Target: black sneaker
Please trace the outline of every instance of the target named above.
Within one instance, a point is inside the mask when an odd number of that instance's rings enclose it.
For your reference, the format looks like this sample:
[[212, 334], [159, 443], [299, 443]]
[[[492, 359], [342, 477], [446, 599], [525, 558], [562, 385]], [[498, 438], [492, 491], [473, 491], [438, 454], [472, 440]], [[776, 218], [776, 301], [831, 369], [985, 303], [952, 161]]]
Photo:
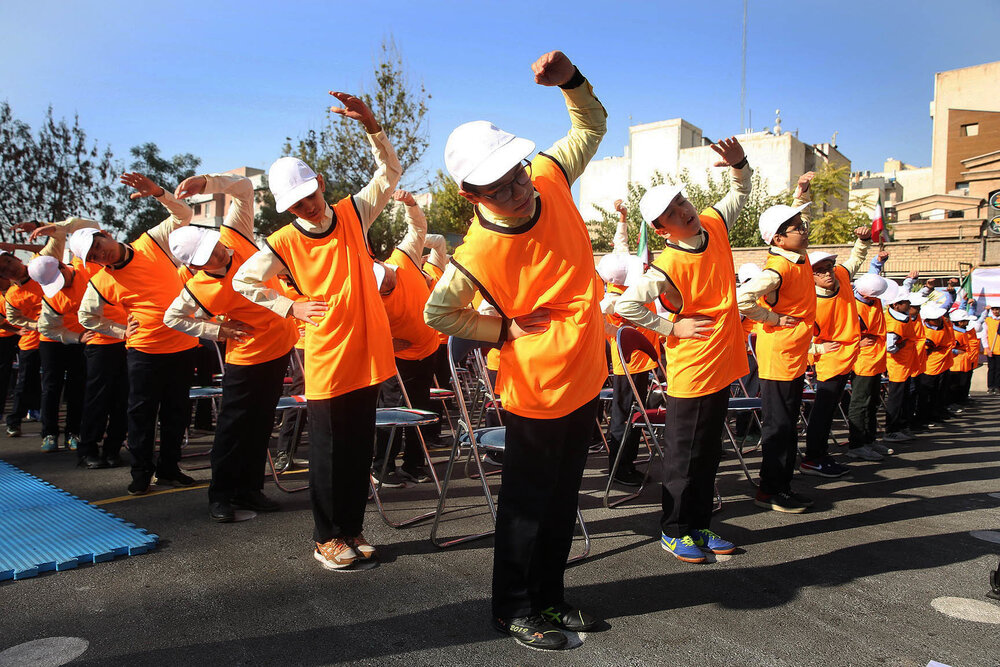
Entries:
[[78, 464], [79, 467], [84, 467], [88, 469], [99, 469], [108, 467], [108, 462], [103, 458], [94, 455], [79, 457]]
[[18, 426], [6, 426], [6, 432], [7, 436], [13, 438], [22, 436], [21, 428]]
[[150, 490], [150, 483], [151, 481], [149, 477], [145, 477], [139, 478], [133, 477], [132, 481], [127, 488], [128, 494], [136, 496], [148, 494]]
[[178, 470], [170, 473], [158, 473], [152, 478], [152, 483], [159, 486], [168, 486], [177, 488], [190, 486], [194, 484], [195, 480], [191, 477]]
[[503, 619], [498, 618], [494, 620], [494, 625], [497, 630], [513, 637], [517, 642], [529, 647], [544, 650], [559, 650], [564, 648], [568, 641], [567, 637], [555, 626], [538, 614], [532, 616]]
[[233, 522], [235, 519], [235, 513], [231, 503], [220, 501], [210, 503], [210, 517], [213, 521], [221, 523]]
[[375, 483], [385, 488], [401, 488], [405, 486], [405, 483], [402, 477], [394, 470], [388, 471], [383, 478], [380, 470], [371, 469], [371, 475]]
[[404, 480], [416, 483], [425, 483], [431, 480], [431, 477], [426, 467], [421, 465], [410, 468], [403, 466], [399, 468], [399, 476]]
[[792, 491], [788, 491], [788, 495], [796, 501], [806, 507], [810, 507], [814, 505], [814, 500], [804, 495]]
[[269, 498], [260, 490], [238, 492], [232, 499], [232, 504], [242, 508], [262, 512], [275, 512], [281, 510], [281, 505], [275, 501]]
[[791, 493], [785, 492], [780, 492], [773, 494], [767, 494], [759, 490], [754, 500], [754, 504], [763, 508], [786, 513], [800, 514], [806, 511], [807, 506], [795, 498]]
[[583, 611], [564, 602], [560, 604], [551, 606], [541, 611], [541, 616], [557, 627], [574, 632], [578, 632], [591, 630], [599, 624], [600, 620]]
[[633, 487], [637, 487], [641, 486], [645, 478], [644, 475], [634, 468], [626, 469], [619, 467], [614, 477], [614, 481], [624, 486]]

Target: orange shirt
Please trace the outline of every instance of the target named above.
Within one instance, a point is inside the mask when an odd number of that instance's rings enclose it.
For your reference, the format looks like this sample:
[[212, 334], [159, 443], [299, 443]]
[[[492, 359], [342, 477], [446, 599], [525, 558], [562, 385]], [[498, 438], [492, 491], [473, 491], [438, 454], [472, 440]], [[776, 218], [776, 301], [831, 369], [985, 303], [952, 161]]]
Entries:
[[97, 291], [107, 302], [120, 304], [127, 313], [139, 321], [139, 330], [126, 340], [126, 347], [150, 354], [170, 354], [194, 348], [199, 344], [197, 339], [169, 328], [163, 322], [163, 314], [183, 288], [183, 284], [170, 255], [156, 243], [148, 233], [144, 233], [131, 244], [134, 253], [125, 265], [118, 268], [106, 267], [92, 276], [91, 281]]
[[[657, 365], [657, 361], [644, 355], [636, 354], [628, 363], [628, 373], [632, 375], [653, 370]], [[619, 355], [615, 336], [607, 336], [611, 350], [613, 375], [625, 375]], [[659, 346], [661, 337], [657, 332], [641, 328], [636, 329], [650, 341], [655, 350], [659, 350]], [[613, 326], [618, 327], [628, 323], [615, 313], [605, 316]], [[626, 290], [624, 286], [609, 284], [605, 287], [607, 292], [621, 294]], [[647, 308], [652, 312], [656, 312], [655, 304], [647, 304]]]
[[855, 374], [868, 377], [880, 375], [887, 371], [886, 352], [886, 335], [887, 331], [886, 318], [880, 299], [872, 298], [872, 304], [867, 304], [860, 300], [856, 300], [856, 306], [860, 323], [862, 335], [870, 338], [874, 337], [875, 344], [867, 347], [859, 347], [858, 357], [854, 365]]
[[[294, 321], [280, 316], [268, 309], [245, 298], [232, 288], [232, 277], [241, 265], [258, 250], [257, 245], [232, 228], [224, 226], [220, 230], [220, 242], [234, 252], [222, 277], [199, 271], [185, 283], [185, 288], [204, 311], [214, 317], [223, 316], [249, 325], [252, 329], [251, 335], [242, 341], [227, 340], [225, 362], [234, 365], [250, 365], [267, 362], [287, 355], [299, 336]], [[269, 288], [278, 290], [282, 287], [276, 279], [268, 282]]]
[[924, 337], [934, 348], [926, 352], [926, 368], [925, 373], [933, 376], [940, 375], [951, 368], [954, 356], [952, 350], [955, 345], [954, 333], [948, 321], [944, 320], [940, 329], [935, 329], [930, 326], [924, 325]]
[[[42, 292], [40, 286], [34, 280], [30, 280], [23, 285], [12, 283], [8, 289], [5, 296], [7, 302], [22, 313], [25, 318], [37, 322], [40, 313], [42, 300]], [[56, 342], [51, 339], [40, 335], [38, 331], [31, 331], [27, 334], [21, 336], [17, 347], [22, 350], [31, 350], [38, 349], [39, 341]]]
[[[92, 280], [95, 275], [105, 271], [104, 267], [93, 263], [82, 269], [86, 274], [88, 280], [104, 303], [103, 312], [103, 317], [123, 326], [127, 326], [127, 316], [125, 310], [120, 304], [109, 301], [97, 289]], [[126, 340], [95, 331], [94, 336], [86, 343], [90, 345], [107, 345], [124, 343]], [[74, 257], [74, 267], [78, 260]]]
[[885, 313], [884, 320], [887, 334], [892, 333], [898, 336], [904, 341], [901, 347], [895, 352], [886, 354], [886, 364], [888, 377], [891, 382], [905, 382], [911, 375], [917, 364], [918, 351], [917, 346], [917, 332], [916, 323], [907, 317], [905, 321], [899, 321], [889, 313]]
[[756, 327], [757, 337], [756, 350], [759, 367], [759, 377], [763, 379], [785, 381], [792, 380], [804, 374], [816, 316], [816, 298], [812, 269], [806, 258], [800, 257], [794, 262], [770, 251], [764, 269], [777, 273], [782, 280], [775, 293], [759, 300], [760, 305], [776, 313], [802, 318], [794, 328], [784, 328], [777, 325], [758, 323]]
[[922, 321], [918, 315], [913, 321], [914, 330], [916, 338], [915, 345], [915, 354], [911, 371], [911, 377], [915, 377], [924, 373], [926, 369], [927, 359], [925, 328]]
[[307, 400], [325, 400], [380, 383], [396, 373], [388, 319], [379, 294], [372, 268], [373, 258], [352, 197], [346, 197], [333, 206], [334, 219], [327, 231], [315, 233], [300, 228], [294, 221], [270, 235], [265, 242], [286, 267], [298, 289], [309, 299], [325, 302], [329, 308], [316, 326], [305, 325], [305, 379]]
[[409, 348], [395, 353], [396, 358], [406, 360], [422, 360], [435, 353], [440, 345], [439, 333], [424, 322], [423, 309], [430, 295], [430, 289], [422, 271], [406, 253], [396, 248], [386, 262], [396, 266], [396, 286], [390, 294], [381, 298], [387, 314], [392, 337], [410, 342]]
[[988, 315], [983, 322], [986, 329], [986, 339], [987, 345], [986, 349], [993, 354], [1000, 354], [1000, 319], [995, 319]]
[[749, 372], [745, 338], [736, 301], [735, 269], [726, 224], [718, 212], [710, 207], [700, 214], [700, 221], [707, 239], [703, 250], [694, 251], [667, 244], [651, 266], [665, 274], [680, 294], [680, 303], [668, 303], [661, 294], [660, 301], [664, 308], [672, 314], [671, 319], [687, 316], [703, 315], [714, 320], [713, 329], [706, 340], [692, 338], [682, 339], [667, 335], [665, 346], [668, 396], [690, 398], [714, 394]]
[[816, 343], [838, 342], [842, 345], [838, 350], [817, 355], [816, 366], [817, 379], [823, 381], [850, 372], [853, 368], [858, 355], [861, 329], [855, 299], [851, 285], [849, 272], [842, 266], [838, 265], [833, 268], [838, 285], [837, 292], [831, 296], [817, 296], [816, 329], [814, 339]]
[[499, 393], [506, 409], [522, 417], [551, 419], [565, 416], [596, 398], [608, 375], [604, 347], [603, 317], [599, 305], [602, 292], [601, 283], [594, 266], [593, 253], [585, 223], [575, 205], [568, 181], [559, 164], [542, 153], [533, 160], [531, 178], [536, 191], [535, 212], [530, 221], [514, 229], [490, 223], [478, 212], [451, 261], [475, 283], [506, 320], [526, 315], [544, 307], [550, 311], [551, 323], [546, 331], [503, 342], [500, 354]]
[[[19, 335], [18, 333], [4, 329], [0, 329], [0, 338], [15, 336]], [[0, 309], [0, 314], [4, 314], [6, 311], [6, 301], [2, 293], [0, 293]]]
[[85, 330], [78, 320], [78, 312], [84, 293], [87, 289], [89, 275], [83, 267], [81, 259], [75, 258], [70, 269], [72, 273], [72, 281], [51, 297], [42, 297], [48, 307], [62, 317], [64, 327], [71, 332], [82, 334]]
[[977, 333], [970, 327], [965, 331], [966, 343], [966, 354], [965, 371], [973, 371], [978, 367], [979, 363], [981, 343]]

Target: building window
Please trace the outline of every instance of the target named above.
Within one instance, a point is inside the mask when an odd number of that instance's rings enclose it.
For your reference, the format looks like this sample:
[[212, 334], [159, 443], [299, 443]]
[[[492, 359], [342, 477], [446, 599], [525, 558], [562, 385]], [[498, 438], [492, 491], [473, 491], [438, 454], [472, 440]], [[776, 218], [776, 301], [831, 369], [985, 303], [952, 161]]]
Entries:
[[193, 215], [198, 216], [196, 215], [200, 215], [201, 211], [201, 205], [196, 203], [193, 207]]
[[961, 136], [978, 136], [979, 132], [979, 123], [972, 123], [970, 124], [965, 124], [961, 126]]

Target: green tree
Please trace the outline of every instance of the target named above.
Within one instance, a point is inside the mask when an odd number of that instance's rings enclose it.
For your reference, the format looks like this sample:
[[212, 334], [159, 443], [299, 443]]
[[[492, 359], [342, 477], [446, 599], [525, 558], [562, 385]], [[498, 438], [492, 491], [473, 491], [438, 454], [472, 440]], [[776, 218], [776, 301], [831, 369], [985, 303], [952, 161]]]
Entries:
[[849, 184], [849, 164], [835, 165], [826, 162], [816, 173], [809, 187], [813, 204], [810, 215], [809, 228], [810, 243], [818, 245], [844, 243], [851, 243], [854, 239], [853, 230], [859, 226], [867, 226], [871, 224], [871, 220], [864, 207], [870, 205], [870, 197], [866, 196], [855, 200], [847, 209], [836, 205], [847, 195]]
[[430, 187], [432, 198], [427, 214], [429, 229], [431, 233], [460, 235], [464, 237], [474, 213], [474, 205], [462, 196], [457, 185], [452, 178], [441, 170], [437, 170], [435, 178]]
[[[629, 247], [634, 251], [637, 247], [639, 226], [643, 224], [639, 210], [639, 202], [648, 188], [666, 182], [673, 184], [680, 183], [684, 188], [685, 194], [699, 212], [714, 205], [724, 198], [729, 191], [730, 185], [728, 171], [714, 176], [712, 170], [706, 170], [706, 180], [704, 184], [694, 182], [688, 170], [683, 170], [676, 179], [669, 176], [665, 178], [658, 172], [652, 177], [648, 186], [632, 183], [628, 184], [627, 196], [623, 198], [628, 209]], [[752, 189], [737, 220], [730, 227], [730, 242], [733, 247], [749, 247], [761, 245], [757, 222], [762, 212], [772, 205], [791, 202], [791, 195], [785, 192], [775, 195], [767, 195], [765, 181], [756, 173], [751, 177]], [[616, 212], [597, 207], [603, 218], [592, 225], [593, 230], [592, 239], [595, 251], [606, 252], [612, 250], [612, 241], [619, 217]], [[649, 234], [649, 245], [653, 252], [663, 248], [663, 240], [654, 234]]]
[[[426, 116], [430, 97], [423, 85], [411, 83], [401, 54], [390, 38], [382, 42], [374, 70], [374, 82], [365, 87], [357, 94], [371, 109], [396, 152], [404, 174], [400, 187], [408, 189], [420, 183], [422, 175], [413, 171], [429, 145]], [[362, 189], [370, 180], [377, 167], [363, 125], [328, 111], [325, 124], [319, 131], [311, 130], [294, 140], [288, 137], [281, 153], [298, 157], [311, 166], [326, 182], [325, 200], [331, 204]], [[403, 213], [388, 205], [369, 229], [369, 239], [377, 257], [386, 258], [405, 231]], [[258, 196], [261, 207], [257, 221], [257, 229], [262, 234], [269, 233], [289, 222], [293, 216], [276, 213], [271, 192], [265, 191]]]
[[[141, 173], [170, 192], [183, 180], [194, 175], [201, 162], [199, 158], [190, 153], [178, 154], [170, 158], [162, 156], [157, 145], [151, 141], [131, 148], [130, 153], [133, 159], [129, 164], [127, 171]], [[134, 190], [122, 185], [117, 188], [117, 200], [120, 223], [116, 226], [124, 232], [127, 240], [133, 240], [144, 232], [160, 223], [167, 215], [162, 205], [151, 197], [142, 198], [133, 200], [128, 197]]]
[[110, 148], [101, 149], [96, 142], [90, 143], [76, 116], [71, 124], [64, 119], [56, 120], [50, 106], [36, 136], [30, 126], [16, 118], [8, 102], [1, 102], [0, 107], [0, 239], [7, 241], [10, 226], [23, 221], [54, 221], [76, 216], [101, 218], [108, 210], [107, 203], [112, 197], [112, 185], [117, 171]]

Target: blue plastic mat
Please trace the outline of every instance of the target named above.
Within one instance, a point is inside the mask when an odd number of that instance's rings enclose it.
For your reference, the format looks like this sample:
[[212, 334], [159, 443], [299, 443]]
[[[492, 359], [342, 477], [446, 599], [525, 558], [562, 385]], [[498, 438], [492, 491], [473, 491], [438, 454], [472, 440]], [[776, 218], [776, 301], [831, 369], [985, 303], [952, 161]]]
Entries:
[[108, 561], [118, 556], [142, 554], [156, 546], [158, 537], [135, 526], [7, 463], [0, 460], [0, 581], [26, 578], [51, 570], [60, 571], [77, 567], [81, 563]]

